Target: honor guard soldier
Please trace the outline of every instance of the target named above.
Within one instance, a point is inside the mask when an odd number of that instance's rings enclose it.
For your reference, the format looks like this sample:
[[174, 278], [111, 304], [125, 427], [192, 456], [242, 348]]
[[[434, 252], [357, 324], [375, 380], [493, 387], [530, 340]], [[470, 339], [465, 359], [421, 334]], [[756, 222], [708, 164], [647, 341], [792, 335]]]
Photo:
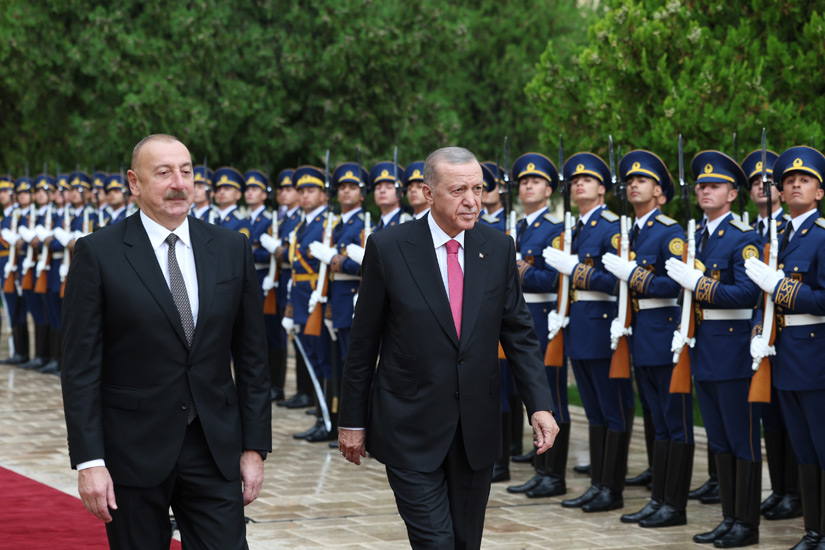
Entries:
[[103, 222], [106, 216], [106, 212], [108, 204], [107, 193], [106, 195], [105, 185], [108, 175], [106, 172], [100, 171], [94, 171], [92, 177], [92, 194], [91, 203], [95, 206], [98, 226], [103, 226]]
[[413, 211], [413, 218], [418, 219], [424, 216], [429, 211], [429, 207], [427, 203], [422, 190], [423, 186], [423, 173], [424, 161], [416, 161], [409, 164], [405, 170], [403, 176], [403, 182], [407, 199]]
[[[748, 402], [749, 390], [752, 373], [748, 345], [754, 307], [760, 291], [745, 275], [745, 259], [759, 256], [760, 241], [755, 231], [732, 216], [731, 206], [739, 191], [747, 186], [747, 179], [742, 169], [733, 159], [718, 151], [701, 151], [691, 162], [698, 202], [705, 214], [705, 220], [696, 233], [696, 266], [687, 266], [681, 259], [669, 258], [666, 263], [667, 274], [684, 288], [693, 292], [696, 313], [695, 344], [690, 352], [690, 361], [699, 405], [705, 425], [709, 444], [716, 458], [719, 490], [722, 504], [723, 521], [712, 531], [694, 536], [694, 542], [713, 543], [718, 547], [737, 547], [757, 543], [760, 514], [761, 468], [761, 446], [759, 428], [759, 406]], [[681, 350], [684, 343], [680, 332], [675, 332], [672, 350]]]
[[[9, 260], [10, 245], [7, 239], [11, 231], [12, 213], [14, 210], [14, 181], [10, 174], [0, 174], [0, 208], [2, 208], [2, 219], [0, 219], [0, 231], [2, 231], [2, 236], [0, 239], [0, 279], [4, 284], [6, 275], [5, 274], [6, 265]], [[13, 325], [10, 320], [10, 311], [7, 306], [5, 313], [6, 320], [9, 324], [8, 330], [12, 331]], [[14, 354], [13, 351], [7, 359], [0, 361], [0, 363], [8, 363]]]
[[237, 204], [244, 192], [244, 179], [242, 174], [233, 167], [223, 167], [216, 170], [214, 174], [215, 202], [219, 210], [219, 225], [241, 233], [248, 237], [250, 236], [249, 222], [238, 210]]
[[360, 283], [360, 264], [348, 257], [348, 248], [351, 244], [363, 249], [364, 243], [365, 218], [362, 208], [363, 199], [369, 184], [368, 173], [355, 162], [346, 162], [336, 168], [332, 175], [330, 194], [336, 194], [341, 210], [341, 215], [334, 227], [331, 246], [325, 246], [320, 240], [309, 244], [311, 255], [329, 265], [330, 277], [327, 307], [325, 313], [325, 322], [330, 334], [337, 342], [332, 344], [338, 346], [338, 363], [331, 366], [335, 370], [333, 378], [336, 386], [327, 396], [327, 404], [331, 414], [333, 429], [330, 433], [310, 434], [306, 439], [311, 442], [332, 439], [332, 433], [337, 439], [337, 397], [340, 393], [340, 383], [343, 364], [347, 354], [354, 310], [354, 298]]
[[[610, 338], [611, 321], [617, 316], [616, 277], [604, 269], [601, 256], [609, 252], [616, 253], [620, 240], [619, 217], [604, 206], [604, 197], [612, 185], [610, 170], [601, 158], [591, 153], [577, 153], [569, 158], [563, 168], [564, 179], [571, 184], [571, 196], [580, 213], [572, 239], [572, 255], [553, 247], [545, 249], [544, 257], [555, 270], [571, 277], [569, 323], [564, 333], [564, 349], [570, 361], [589, 423], [590, 462], [591, 486], [580, 497], [562, 502], [562, 506], [570, 508], [580, 507], [586, 512], [606, 511], [622, 507], [630, 431], [634, 406], [632, 385], [630, 379], [610, 379], [609, 373], [612, 354]], [[550, 339], [562, 328], [563, 321], [554, 310], [547, 319]]]
[[197, 165], [194, 169], [193, 203], [191, 215], [199, 219], [215, 225], [220, 218], [219, 211], [216, 206], [212, 204], [213, 186], [213, 172], [203, 165]]
[[[3, 186], [1, 193], [4, 200], [7, 195], [3, 192], [7, 186], [10, 192], [10, 204], [4, 204], [4, 217], [2, 223], [2, 239], [9, 247], [9, 253], [4, 264], [4, 296], [7, 308], [7, 315], [12, 333], [13, 351], [8, 359], [2, 362], [6, 364], [21, 364], [29, 361], [29, 336], [25, 310], [19, 285], [17, 281], [19, 266], [23, 259], [18, 257], [17, 242], [20, 238], [18, 232], [21, 214], [21, 209], [16, 199], [17, 181], [12, 181], [10, 174], [7, 179], [2, 182]], [[29, 206], [31, 193], [26, 191], [23, 203]], [[25, 185], [30, 188], [30, 183], [26, 178]]]
[[21, 346], [20, 351], [26, 359], [18, 365], [26, 369], [33, 362], [29, 360], [29, 336], [27, 318], [27, 313], [34, 309], [36, 315], [42, 314], [42, 305], [38, 309], [34, 302], [33, 286], [29, 283], [33, 275], [34, 267], [33, 249], [29, 246], [35, 235], [36, 213], [33, 206], [32, 193], [33, 181], [28, 177], [20, 177], [15, 182], [15, 188], [18, 207], [16, 223], [16, 237], [14, 245], [16, 260], [16, 271], [7, 275], [13, 277], [17, 295], [19, 299], [14, 314], [15, 323], [26, 337], [20, 339]]
[[[318, 281], [318, 272], [321, 264], [320, 260], [312, 256], [308, 246], [313, 242], [322, 241], [326, 223], [335, 223], [328, 210], [324, 186], [324, 170], [311, 166], [303, 166], [296, 169], [293, 178], [301, 200], [301, 207], [305, 215], [304, 219], [289, 236], [290, 255], [292, 268], [292, 283], [282, 324], [287, 333], [298, 339], [306, 352], [309, 363], [306, 368], [312, 368], [323, 388], [327, 388], [324, 394], [328, 394], [331, 375], [330, 350], [330, 334], [322, 328], [319, 336], [305, 334], [306, 325], [311, 313], [309, 305], [311, 295], [316, 288], [321, 288], [323, 281]], [[320, 415], [321, 405], [316, 402], [318, 417], [314, 426], [303, 432], [293, 435], [297, 439], [305, 439], [311, 435], [318, 440], [326, 440], [331, 436]], [[325, 399], [314, 391], [317, 400]]]
[[779, 156], [773, 168], [775, 180], [789, 209], [790, 221], [778, 237], [780, 241], [776, 271], [756, 258], [745, 261], [747, 276], [774, 300], [777, 332], [775, 346], [769, 346], [768, 334], [761, 334], [761, 325], [751, 343], [751, 354], [755, 362], [775, 353], [772, 363], [772, 379], [799, 467], [799, 476], [805, 533], [803, 538], [793, 549], [823, 549], [825, 540], [825, 431], [821, 422], [825, 415], [825, 370], [822, 366], [822, 358], [825, 354], [825, 220], [819, 214], [817, 206], [824, 196], [825, 157], [818, 151], [809, 147], [799, 146], [788, 149]]
[[[760, 509], [763, 516], [770, 520], [788, 519], [802, 516], [802, 510], [799, 490], [798, 465], [785, 424], [775, 386], [772, 390], [771, 402], [763, 404], [761, 412], [767, 462], [772, 492], [761, 504]], [[771, 193], [771, 205], [767, 204], [768, 198], [763, 194], [762, 173], [762, 150], [755, 150], [742, 161], [742, 167], [749, 180], [751, 200], [757, 205], [759, 211], [757, 219], [751, 225], [757, 232], [764, 246], [770, 239], [768, 220], [773, 218], [777, 223], [777, 233], [784, 230], [790, 218], [784, 211], [781, 204], [781, 194], [777, 192]], [[768, 182], [773, 182], [773, 168], [778, 156], [774, 151], [766, 151], [766, 173]]]
[[126, 186], [128, 183], [121, 174], [114, 173], [108, 176], [106, 180], [105, 187], [108, 204], [106, 221], [105, 225], [112, 225], [123, 221], [126, 217], [126, 206], [127, 201], [126, 192]]
[[401, 183], [394, 174], [400, 177], [404, 172], [404, 168], [399, 165], [394, 165], [392, 161], [384, 161], [375, 165], [370, 172], [370, 179], [375, 203], [380, 210], [380, 219], [373, 231], [377, 231], [409, 221], [413, 218], [401, 209], [401, 199], [403, 195], [403, 188]]
[[479, 222], [492, 226], [504, 233], [506, 230], [506, 223], [504, 207], [501, 199], [499, 175], [502, 173], [502, 169], [494, 163], [489, 161], [481, 163], [484, 182], [481, 201], [483, 207], [479, 218]]
[[[686, 508], [694, 454], [692, 400], [690, 395], [669, 393], [673, 366], [670, 342], [681, 318], [678, 298], [682, 291], [682, 287], [666, 275], [665, 263], [668, 258], [681, 258], [686, 235], [676, 221], [662, 214], [658, 206], [658, 198], [663, 195], [668, 202], [674, 195], [673, 180], [664, 162], [651, 151], [635, 150], [627, 154], [619, 163], [620, 177], [626, 182], [627, 198], [634, 208], [635, 218], [630, 238], [631, 260], [626, 260], [613, 253], [605, 254], [602, 259], [605, 268], [627, 284], [631, 295], [632, 317], [630, 344], [640, 399], [647, 402], [655, 435], [652, 445], [652, 498], [639, 512], [622, 515], [621, 520], [626, 523], [638, 523], [643, 527], [666, 527], [686, 524]], [[620, 325], [613, 338], [618, 339], [624, 327]]]
[[[543, 336], [548, 333], [547, 319], [550, 312], [556, 309], [558, 298], [557, 294], [558, 272], [543, 259], [542, 252], [546, 247], [559, 246], [563, 223], [548, 212], [547, 201], [558, 186], [559, 182], [557, 167], [545, 156], [538, 153], [527, 153], [515, 160], [512, 169], [513, 180], [517, 182], [519, 198], [524, 206], [525, 217], [518, 222], [516, 229], [516, 246], [518, 269], [524, 299], [531, 313], [536, 332], [540, 337], [542, 358], [549, 341]], [[528, 498], [539, 498], [566, 494], [565, 472], [568, 452], [570, 429], [567, 388], [567, 368], [546, 366], [545, 371], [556, 405], [556, 420], [560, 430], [550, 451], [534, 457], [535, 476], [522, 485], [507, 487], [510, 493], [525, 493]], [[507, 380], [511, 395], [515, 390], [513, 382]], [[510, 414], [522, 414], [520, 408]], [[509, 415], [502, 423], [510, 424]]]

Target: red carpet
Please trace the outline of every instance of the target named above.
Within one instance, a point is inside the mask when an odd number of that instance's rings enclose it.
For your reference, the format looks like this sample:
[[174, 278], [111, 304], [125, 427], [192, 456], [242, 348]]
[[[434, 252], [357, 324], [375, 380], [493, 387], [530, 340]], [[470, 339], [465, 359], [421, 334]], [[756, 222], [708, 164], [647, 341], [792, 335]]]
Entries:
[[[55, 550], [68, 549], [77, 550], [108, 549], [104, 523], [87, 512], [79, 499], [40, 483], [0, 467], [0, 548], [20, 550]], [[180, 550], [180, 542], [173, 539], [171, 549]]]

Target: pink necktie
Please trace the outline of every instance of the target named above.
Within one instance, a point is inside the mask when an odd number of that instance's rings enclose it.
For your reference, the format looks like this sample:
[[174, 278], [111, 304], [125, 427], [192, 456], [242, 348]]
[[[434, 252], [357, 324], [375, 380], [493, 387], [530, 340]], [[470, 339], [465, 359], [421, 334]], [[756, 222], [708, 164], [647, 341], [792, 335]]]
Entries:
[[459, 340], [461, 335], [461, 328], [463, 297], [463, 274], [458, 259], [459, 242], [455, 240], [450, 240], [446, 243], [449, 293], [451, 311]]

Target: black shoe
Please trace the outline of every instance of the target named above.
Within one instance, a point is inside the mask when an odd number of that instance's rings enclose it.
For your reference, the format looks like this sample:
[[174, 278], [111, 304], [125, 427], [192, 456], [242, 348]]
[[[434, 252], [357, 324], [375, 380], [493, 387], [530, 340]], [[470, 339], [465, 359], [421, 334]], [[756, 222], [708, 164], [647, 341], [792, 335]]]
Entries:
[[566, 493], [566, 484], [563, 477], [555, 477], [547, 475], [549, 476], [543, 476], [537, 485], [526, 493], [527, 498], [549, 498], [547, 497], [562, 495]]
[[510, 480], [510, 472], [508, 466], [503, 466], [497, 463], [494, 465], [491, 482], [493, 483], [497, 482], [508, 481]]
[[704, 484], [697, 488], [689, 492], [688, 497], [690, 499], [698, 499], [712, 491], [718, 491], [718, 483], [716, 479], [712, 478], [707, 480]]
[[524, 445], [514, 442], [510, 444], [510, 456], [517, 456], [523, 454], [523, 446]]
[[311, 408], [313, 409], [307, 409], [304, 413], [310, 416], [317, 416], [319, 413], [317, 409], [315, 408]]
[[650, 467], [643, 472], [635, 477], [631, 478], [625, 480], [625, 485], [630, 486], [646, 486], [651, 483], [652, 479], [652, 472]]
[[43, 366], [47, 361], [43, 358], [39, 357], [35, 357], [29, 361], [19, 364], [21, 368], [32, 370], [38, 370], [43, 367]]
[[273, 386], [271, 389], [270, 394], [271, 401], [279, 402], [284, 400], [284, 392], [282, 388], [277, 388]]
[[339, 448], [339, 444], [337, 439], [333, 441], [330, 441], [328, 445], [329, 447], [330, 448], [337, 449]]
[[516, 494], [526, 493], [538, 485], [544, 476], [540, 474], [536, 474], [526, 482], [520, 485], [512, 486], [507, 486], [507, 492], [511, 493]]
[[737, 519], [730, 530], [724, 535], [714, 541], [714, 546], [718, 548], [731, 548], [747, 546], [759, 543], [759, 532], [758, 527], [754, 527], [743, 522]]
[[573, 467], [573, 471], [576, 473], [584, 475], [588, 475], [590, 474], [590, 470], [591, 468], [589, 464], [585, 465], [577, 465]]
[[337, 442], [338, 436], [338, 432], [336, 427], [331, 430], [327, 430], [323, 423], [322, 423], [320, 427], [312, 433], [307, 436], [305, 440], [309, 442], [322, 442], [336, 440]]
[[298, 439], [306, 439], [312, 434], [319, 429], [325, 429], [322, 419], [318, 419], [315, 424], [309, 429], [299, 433], [293, 434], [293, 438]]
[[14, 355], [1, 361], [0, 363], [5, 364], [18, 364], [25, 363], [29, 361], [29, 357], [18, 354], [14, 354]]
[[804, 537], [793, 547], [789, 550], [818, 550], [825, 542], [819, 532], [806, 528]]
[[684, 525], [687, 523], [685, 510], [677, 510], [672, 506], [668, 504], [663, 504], [655, 513], [639, 521], [639, 526], [646, 528], [655, 528]]
[[764, 515], [765, 512], [770, 509], [777, 505], [782, 499], [783, 495], [775, 492], [773, 492], [760, 504], [760, 513]]
[[712, 531], [700, 534], [694, 535], [693, 541], [697, 543], [706, 544], [711, 543], [725, 535], [732, 527], [735, 521], [733, 517], [724, 517], [723, 521], [715, 528]]
[[797, 494], [787, 493], [781, 497], [781, 500], [774, 506], [763, 513], [766, 520], [781, 520], [799, 517], [802, 515], [801, 497]]
[[637, 512], [629, 514], [624, 514], [620, 517], [620, 521], [624, 523], [636, 523], [652, 515], [661, 508], [663, 502], [651, 499], [642, 509]]
[[59, 371], [59, 362], [56, 360], [51, 360], [38, 369], [37, 368], [38, 372], [45, 374], [57, 374]]
[[576, 498], [564, 500], [562, 502], [562, 507], [567, 508], [579, 508], [586, 504], [596, 497], [600, 493], [600, 488], [595, 485], [591, 485], [582, 495]]
[[697, 499], [703, 504], [716, 504], [721, 502], [721, 497], [719, 492], [718, 483], [715, 483], [713, 487], [703, 495]]
[[536, 451], [535, 446], [532, 450], [527, 453], [520, 455], [515, 455], [511, 457], [512, 462], [517, 463], [532, 463], [536, 455]]
[[289, 409], [304, 408], [309, 407], [313, 405], [313, 399], [307, 394], [300, 393], [287, 400], [285, 406]]
[[622, 493], [610, 487], [604, 486], [596, 496], [587, 503], [582, 506], [582, 511], [587, 512], [601, 512], [613, 510], [623, 507], [623, 500]]

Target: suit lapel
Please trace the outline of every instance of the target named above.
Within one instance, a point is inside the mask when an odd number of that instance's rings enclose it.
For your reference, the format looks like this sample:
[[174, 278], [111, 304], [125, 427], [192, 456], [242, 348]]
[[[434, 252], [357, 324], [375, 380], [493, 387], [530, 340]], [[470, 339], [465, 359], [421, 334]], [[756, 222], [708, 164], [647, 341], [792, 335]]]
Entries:
[[[729, 229], [729, 223], [732, 218], [731, 214], [727, 214], [724, 220], [718, 225], [713, 233], [709, 234], [708, 241], [702, 252], [703, 258], [709, 258], [721, 241], [722, 237]], [[701, 235], [696, 235], [700, 242], [701, 240]], [[719, 235], [721, 231], [723, 235]]]
[[[426, 216], [412, 223], [414, 229], [405, 241], [399, 243], [399, 247], [414, 281], [438, 322], [454, 344], [458, 348], [458, 338], [452, 318], [452, 314], [436, 257], [434, 247]], [[467, 295], [465, 285], [465, 296]]]
[[[784, 251], [780, 252], [779, 258], [784, 260], [789, 255], [800, 246], [800, 244], [809, 231], [812, 226], [819, 217], [817, 214], [813, 214], [803, 222], [798, 231], [791, 235], [791, 239]], [[792, 226], [789, 222], [785, 227], [785, 231], [790, 231]], [[781, 237], [777, 240], [781, 243]]]
[[464, 282], [462, 320], [462, 342], [467, 342], [476, 322], [481, 304], [481, 301], [486, 284], [490, 261], [492, 260], [487, 252], [486, 241], [478, 231], [472, 229], [465, 232], [464, 269]]
[[195, 261], [198, 284], [198, 292], [199, 306], [198, 319], [202, 321], [196, 324], [191, 350], [194, 351], [200, 340], [205, 322], [208, 317], [212, 302], [216, 282], [217, 264], [217, 257], [213, 249], [209, 245], [211, 237], [201, 224], [195, 223], [190, 220], [190, 233]]
[[151, 295], [166, 316], [174, 330], [184, 345], [188, 347], [178, 311], [174, 303], [171, 292], [165, 280], [154, 251], [140, 220], [140, 216], [131, 216], [121, 223], [127, 223], [124, 239], [126, 246], [125, 255], [128, 261]]

